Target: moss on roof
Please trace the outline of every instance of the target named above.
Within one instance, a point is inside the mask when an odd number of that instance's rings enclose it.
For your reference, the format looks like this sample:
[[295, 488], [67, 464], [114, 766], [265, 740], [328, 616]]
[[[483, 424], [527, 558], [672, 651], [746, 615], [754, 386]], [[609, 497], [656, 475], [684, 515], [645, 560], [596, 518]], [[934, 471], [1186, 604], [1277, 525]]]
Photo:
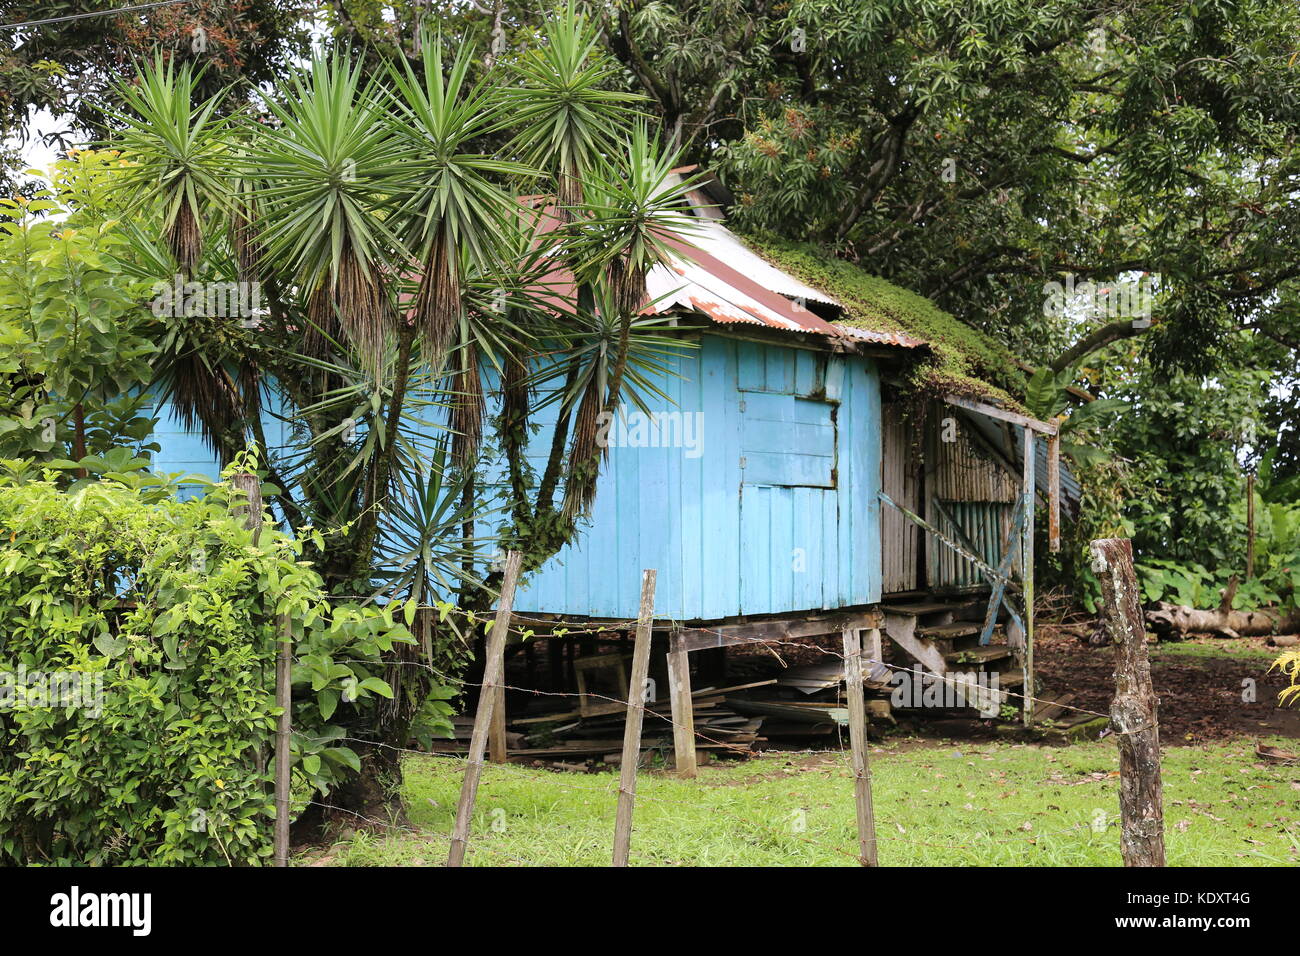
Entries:
[[845, 308], [842, 324], [867, 330], [901, 332], [927, 341], [931, 354], [912, 366], [911, 376], [914, 386], [934, 395], [955, 393], [974, 398], [995, 399], [1019, 409], [1027, 382], [1014, 354], [1002, 344], [969, 327], [922, 296], [874, 276], [816, 246], [759, 235], [745, 235], [745, 242], [772, 264], [836, 298]]

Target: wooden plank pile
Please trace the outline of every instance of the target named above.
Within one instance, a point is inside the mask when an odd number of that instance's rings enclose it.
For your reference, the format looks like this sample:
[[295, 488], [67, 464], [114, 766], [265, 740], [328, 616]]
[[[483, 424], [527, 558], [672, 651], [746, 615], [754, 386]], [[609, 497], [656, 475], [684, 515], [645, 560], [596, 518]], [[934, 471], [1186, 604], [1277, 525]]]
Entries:
[[[773, 742], [792, 743], [842, 735], [848, 728], [848, 710], [843, 697], [843, 661], [836, 659], [779, 669], [776, 676], [723, 687], [702, 687], [692, 693], [697, 750], [731, 754], [748, 754]], [[507, 748], [512, 758], [552, 761], [591, 761], [618, 762], [626, 708], [612, 705], [608, 698], [625, 692], [608, 690], [604, 693], [562, 695], [512, 696], [507, 709]], [[641, 738], [642, 751], [669, 753], [673, 745], [670, 701], [665, 695], [647, 705]], [[875, 663], [864, 677], [869, 717], [892, 721], [888, 698], [889, 670]], [[436, 752], [465, 752], [472, 730], [471, 717], [454, 717], [455, 739], [435, 744]]]

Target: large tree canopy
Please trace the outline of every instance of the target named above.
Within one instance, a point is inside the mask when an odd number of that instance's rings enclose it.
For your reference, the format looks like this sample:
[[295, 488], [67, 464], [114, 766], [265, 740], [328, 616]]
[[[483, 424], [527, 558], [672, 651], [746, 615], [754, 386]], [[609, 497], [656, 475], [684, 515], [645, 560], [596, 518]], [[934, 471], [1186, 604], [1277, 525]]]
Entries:
[[1105, 284], [1146, 272], [1160, 277], [1149, 354], [1158, 361], [1202, 372], [1231, 357], [1243, 341], [1228, 332], [1244, 327], [1292, 348], [1300, 341], [1292, 284], [1300, 271], [1294, 202], [1300, 74], [1295, 64], [1300, 13], [1292, 2], [1087, 2], [1083, 0], [886, 0], [879, 2], [684, 0], [631, 1], [604, 9], [609, 46], [693, 157], [717, 169], [739, 200], [733, 214], [742, 225], [831, 244], [839, 253], [928, 296], [975, 326], [997, 332], [1035, 360], [1065, 366], [1105, 342], [1141, 330], [1125, 319], [1089, 324], [1087, 340], [1068, 321], [1044, 315], [1045, 284], [1068, 275]]

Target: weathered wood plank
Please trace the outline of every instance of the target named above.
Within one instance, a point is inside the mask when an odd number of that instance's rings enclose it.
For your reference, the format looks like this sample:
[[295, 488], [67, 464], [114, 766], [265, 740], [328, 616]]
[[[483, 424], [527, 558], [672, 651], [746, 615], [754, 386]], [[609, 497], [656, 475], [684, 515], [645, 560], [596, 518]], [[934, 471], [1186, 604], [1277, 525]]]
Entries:
[[1054, 424], [1040, 421], [1011, 411], [950, 394], [943, 397], [945, 402], [983, 415], [1035, 431], [1045, 435], [1055, 435], [1059, 432]]
[[836, 633], [846, 626], [865, 628], [880, 626], [881, 614], [876, 609], [867, 611], [832, 614], [794, 620], [772, 620], [738, 624], [721, 625], [711, 628], [684, 628], [679, 632], [685, 652], [768, 641], [784, 641]]
[[688, 649], [684, 644], [684, 637], [679, 631], [670, 636], [670, 648], [668, 654], [668, 670], [673, 728], [675, 764], [678, 774], [684, 777], [694, 777], [696, 773], [695, 739], [692, 697], [691, 693]]
[[616, 815], [613, 857], [613, 865], [621, 867], [628, 863], [636, 787], [636, 775], [640, 752], [642, 727], [648, 690], [647, 685], [657, 572], [654, 568], [643, 571], [641, 601], [632, 660], [620, 771], [620, 784]]
[[1055, 553], [1060, 551], [1061, 543], [1060, 504], [1061, 491], [1060, 468], [1060, 445], [1059, 436], [1054, 435], [1047, 438], [1047, 462], [1049, 490], [1048, 494], [1049, 546], [1050, 551]]
[[487, 638], [485, 668], [465, 772], [450, 844], [448, 867], [458, 867], [463, 865], [487, 741], [497, 697], [496, 690], [502, 681], [504, 650], [522, 558], [521, 552], [511, 551], [507, 555], [497, 611], [492, 628]]

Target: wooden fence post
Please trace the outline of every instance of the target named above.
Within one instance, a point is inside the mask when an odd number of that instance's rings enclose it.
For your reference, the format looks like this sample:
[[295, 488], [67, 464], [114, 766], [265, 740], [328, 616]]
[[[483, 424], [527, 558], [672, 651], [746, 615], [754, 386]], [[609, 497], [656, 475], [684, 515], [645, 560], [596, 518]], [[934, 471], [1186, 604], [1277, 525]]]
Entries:
[[498, 685], [495, 690], [495, 697], [489, 736], [488, 757], [489, 761], [496, 764], [503, 764], [507, 762], [506, 716], [505, 701], [505, 686]]
[[260, 487], [260, 480], [256, 474], [242, 472], [232, 475], [231, 482], [234, 489], [244, 494], [246, 501], [234, 504], [230, 511], [234, 516], [246, 515], [245, 528], [253, 531], [253, 545], [259, 544], [262, 527], [263, 503]]
[[685, 646], [683, 635], [676, 631], [671, 635], [668, 657], [668, 671], [676, 771], [680, 776], [689, 778], [696, 776], [696, 752], [688, 652]]
[[[275, 753], [273, 863], [274, 867], [288, 867], [290, 823], [291, 758], [290, 751], [291, 727], [292, 624], [287, 614], [277, 617], [278, 634], [275, 676], [276, 705], [280, 710], [275, 733]], [[258, 475], [241, 471], [231, 477], [232, 488], [244, 495], [244, 501], [234, 503], [230, 513], [236, 516], [246, 515], [245, 528], [252, 531], [252, 541], [255, 546], [259, 543], [263, 525], [263, 502]]]
[[458, 867], [463, 865], [488, 734], [496, 701], [496, 690], [502, 681], [504, 650], [521, 562], [521, 552], [509, 551], [506, 558], [504, 575], [494, 622], [486, 642], [486, 660], [467, 762], [452, 835], [447, 866]]
[[277, 721], [275, 764], [275, 807], [274, 866], [285, 868], [288, 864], [290, 821], [290, 765], [292, 642], [292, 625], [288, 615], [280, 615], [280, 636], [276, 667], [276, 700], [281, 712]]
[[1100, 580], [1104, 604], [1102, 625], [1116, 649], [1116, 694], [1112, 702], [1110, 717], [1120, 755], [1121, 852], [1125, 866], [1164, 866], [1162, 787], [1156, 703], [1146, 648], [1145, 628], [1134, 568], [1131, 542], [1126, 538], [1094, 540], [1091, 544], [1093, 568]]
[[1034, 545], [1035, 466], [1035, 431], [1025, 426], [1023, 469], [1024, 519], [1022, 545], [1022, 590], [1024, 605], [1024, 643], [1022, 663], [1024, 705], [1023, 722], [1026, 727], [1031, 726], [1034, 707]]
[[655, 569], [643, 570], [641, 598], [631, 672], [628, 685], [628, 700], [620, 770], [620, 783], [614, 835], [613, 866], [627, 867], [629, 854], [642, 728], [646, 699], [646, 691], [653, 623], [657, 573]]
[[842, 630], [846, 697], [848, 705], [856, 808], [861, 866], [877, 866], [877, 850], [867, 746], [866, 716], [863, 686], [861, 647], [861, 630], [846, 625]]

